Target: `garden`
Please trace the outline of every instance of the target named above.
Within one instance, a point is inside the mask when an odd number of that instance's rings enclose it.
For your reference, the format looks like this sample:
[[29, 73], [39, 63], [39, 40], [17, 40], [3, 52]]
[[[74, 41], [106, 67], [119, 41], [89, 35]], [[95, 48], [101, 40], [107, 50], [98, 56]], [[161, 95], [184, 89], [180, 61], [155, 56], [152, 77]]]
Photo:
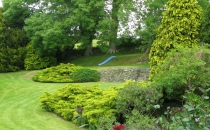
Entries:
[[[0, 129], [7, 130], [63, 130], [67, 129], [74, 130], [210, 130], [210, 44], [209, 19], [210, 5], [209, 1], [195, 0], [165, 0], [125, 1], [117, 0], [109, 3], [102, 0], [82, 1], [56, 1], [50, 0], [44, 1], [8, 0], [3, 2], [4, 7], [0, 9], [0, 120]], [[133, 35], [127, 30], [126, 25], [130, 18], [131, 12], [135, 13], [136, 19], [135, 30]], [[125, 29], [122, 35], [118, 35], [122, 25]], [[107, 8], [110, 3], [112, 9]], [[141, 11], [142, 7], [148, 8]], [[12, 10], [19, 9], [19, 12]]]

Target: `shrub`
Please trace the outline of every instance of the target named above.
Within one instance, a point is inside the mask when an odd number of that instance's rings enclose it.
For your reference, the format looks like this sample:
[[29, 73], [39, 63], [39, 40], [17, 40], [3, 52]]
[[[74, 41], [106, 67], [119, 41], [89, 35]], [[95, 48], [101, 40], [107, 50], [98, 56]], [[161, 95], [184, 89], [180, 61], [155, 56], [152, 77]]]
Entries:
[[205, 87], [199, 87], [202, 93], [202, 95], [195, 94], [194, 92], [196, 88], [197, 87], [193, 87], [186, 91], [185, 96], [184, 94], [183, 99], [185, 103], [183, 106], [183, 107], [168, 108], [166, 112], [165, 111], [166, 117], [163, 116], [158, 119], [157, 122], [159, 124], [160, 128], [164, 130], [169, 128], [172, 129], [178, 129], [195, 130], [193, 129], [200, 130], [209, 130], [210, 128], [210, 117], [209, 112], [210, 114], [209, 106], [210, 108], [209, 96], [207, 96], [207, 93], [210, 89], [210, 88], [206, 89]]
[[2, 47], [4, 48], [0, 48], [0, 72], [12, 72], [17, 71], [21, 69], [23, 69], [23, 63], [25, 55], [25, 48], [21, 47], [20, 47], [16, 49], [11, 48], [7, 47]]
[[81, 68], [79, 69], [78, 69], [71, 74], [71, 78], [73, 81], [74, 82], [95, 82], [100, 81], [100, 74], [99, 72], [95, 70], [91, 70], [86, 68]]
[[168, 53], [168, 57], [164, 60], [164, 63], [160, 66], [157, 68], [161, 71], [160, 72], [154, 76], [153, 83], [162, 88], [165, 94], [164, 93], [164, 98], [169, 99], [177, 99], [181, 97], [181, 95], [183, 95], [185, 91], [186, 90], [193, 86], [199, 86], [204, 85], [209, 86], [210, 80], [210, 66], [209, 68], [210, 62], [210, 51], [207, 49], [199, 47], [190, 48], [186, 48], [180, 47], [179, 48]]
[[[41, 107], [51, 112], [53, 112], [61, 116], [65, 119], [70, 120], [77, 124], [82, 125], [86, 123], [91, 126], [97, 126], [99, 117], [110, 118], [110, 117], [114, 117], [116, 113], [115, 104], [115, 97], [117, 93], [117, 89], [116, 88], [112, 88], [105, 91], [101, 90], [98, 86], [91, 86], [87, 87], [73, 84], [69, 84], [69, 85], [63, 88], [59, 89], [55, 92], [51, 94], [49, 93], [45, 93], [45, 95], [41, 97]], [[79, 118], [74, 118], [76, 117], [81, 117]]]
[[28, 44], [27, 48], [26, 46], [27, 50], [26, 56], [24, 62], [24, 66], [26, 70], [34, 70], [46, 68], [52, 66], [56, 64], [56, 58], [51, 56], [46, 56], [42, 57], [38, 55], [35, 51], [35, 50], [32, 45], [33, 44]]
[[71, 63], [65, 64], [61, 63], [60, 65], [51, 67], [49, 68], [47, 68], [39, 72], [34, 76], [32, 78], [34, 81], [43, 82], [61, 83], [70, 83], [74, 81], [71, 78], [72, 73], [78, 69], [82, 68], [80, 66], [76, 66], [73, 64], [69, 64]]
[[139, 112], [139, 111], [134, 109], [133, 111], [132, 109], [131, 115], [126, 121], [126, 129], [124, 130], [153, 130], [154, 126], [155, 118], [152, 117], [147, 115], [143, 115], [140, 113]]
[[154, 105], [157, 105], [159, 102], [160, 98], [162, 98], [162, 93], [161, 89], [157, 88], [158, 87], [153, 86], [148, 82], [142, 82], [128, 81], [124, 86], [123, 88], [118, 91], [118, 95], [116, 97], [116, 104], [117, 112], [123, 115], [124, 118], [129, 118], [129, 117], [132, 113], [133, 110], [137, 110], [139, 113], [144, 114], [153, 114], [151, 113], [155, 111]]

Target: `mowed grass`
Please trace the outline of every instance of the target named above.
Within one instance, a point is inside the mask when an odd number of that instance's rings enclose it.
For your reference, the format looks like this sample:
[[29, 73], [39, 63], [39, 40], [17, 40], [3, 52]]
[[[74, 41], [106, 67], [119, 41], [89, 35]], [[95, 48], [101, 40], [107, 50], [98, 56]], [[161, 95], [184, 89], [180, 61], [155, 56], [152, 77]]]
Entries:
[[[143, 55], [143, 53], [127, 53], [125, 54], [119, 53], [115, 54], [110, 54], [87, 56], [67, 59], [67, 60], [63, 62], [68, 63], [72, 63], [76, 65], [87, 67], [96, 67], [97, 70], [97, 68], [116, 67], [126, 67], [124, 66], [131, 67], [135, 67], [147, 68], [149, 67], [149, 63], [141, 63], [140, 60]], [[116, 56], [116, 58], [114, 58], [107, 63], [101, 66], [98, 66], [98, 64], [102, 63], [104, 61], [111, 56]]]
[[[34, 82], [30, 79], [36, 71], [20, 71], [18, 72], [4, 73], [0, 73], [0, 130], [80, 130], [77, 125], [74, 124], [69, 121], [67, 121], [60, 117], [52, 113], [43, 110], [40, 106], [39, 98], [46, 92], [53, 92], [60, 88], [65, 87], [68, 83], [42, 83]], [[92, 56], [82, 57], [75, 59], [70, 59], [63, 63], [72, 63], [76, 65], [80, 65], [81, 66], [99, 70], [107, 68], [134, 68], [138, 67], [145, 68], [149, 67], [149, 63], [140, 64], [138, 63], [140, 58], [142, 54], [137, 53], [135, 54], [115, 54], [116, 58], [112, 60], [106, 64], [102, 66], [97, 65], [102, 62], [112, 55], [108, 54], [104, 55]], [[98, 83], [79, 83], [84, 86], [99, 85], [100, 88], [105, 89], [114, 86], [121, 86], [124, 84], [122, 83], [96, 82]]]
[[[40, 107], [39, 97], [43, 95], [45, 91], [50, 92], [56, 91], [56, 89], [64, 87], [68, 84], [64, 83], [44, 83], [32, 82], [31, 77], [35, 71], [19, 71], [21, 72], [4, 73], [0, 73], [0, 130], [79, 130], [78, 126], [70, 122], [65, 120], [58, 116], [52, 113], [47, 112]], [[97, 83], [83, 83], [80, 85], [91, 86], [89, 85], [100, 84], [101, 88], [105, 89], [112, 86], [119, 86], [123, 83], [109, 83], [99, 82]]]

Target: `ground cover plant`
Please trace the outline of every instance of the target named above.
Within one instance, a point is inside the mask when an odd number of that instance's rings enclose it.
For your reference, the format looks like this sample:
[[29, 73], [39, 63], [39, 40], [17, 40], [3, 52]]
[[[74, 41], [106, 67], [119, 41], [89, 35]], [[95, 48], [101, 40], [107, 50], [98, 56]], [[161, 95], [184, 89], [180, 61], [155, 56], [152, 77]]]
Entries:
[[[46, 83], [34, 82], [30, 79], [37, 71], [21, 71], [17, 72], [5, 73], [0, 73], [0, 114], [1, 112], [0, 121], [0, 130], [27, 130], [31, 129], [44, 130], [80, 130], [76, 124], [66, 121], [62, 118], [54, 114], [47, 112], [40, 107], [39, 97], [42, 96], [45, 91], [49, 92], [53, 92], [67, 85], [66, 83]], [[121, 86], [123, 83], [110, 83], [100, 82], [99, 88], [103, 89], [107, 89], [107, 86]], [[82, 86], [92, 86], [96, 84], [93, 82], [86, 83], [81, 83]]]
[[35, 81], [40, 82], [57, 83], [68, 83], [85, 82], [96, 82], [100, 80], [100, 75], [98, 71], [89, 69], [87, 68], [83, 68], [80, 66], [76, 66], [73, 64], [69, 64], [71, 63], [65, 64], [61, 63], [60, 65], [47, 68], [38, 72], [32, 79]]

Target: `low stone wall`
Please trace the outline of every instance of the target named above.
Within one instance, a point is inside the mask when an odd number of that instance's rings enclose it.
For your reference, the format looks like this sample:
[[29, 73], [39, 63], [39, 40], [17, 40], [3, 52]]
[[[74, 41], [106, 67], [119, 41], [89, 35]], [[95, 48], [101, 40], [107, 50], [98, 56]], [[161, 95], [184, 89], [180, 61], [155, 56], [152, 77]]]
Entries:
[[149, 68], [112, 68], [110, 69], [105, 69], [101, 71], [100, 70], [101, 77], [101, 81], [110, 82], [123, 82], [127, 80], [133, 80], [137, 81], [148, 80], [148, 78], [150, 70]]

